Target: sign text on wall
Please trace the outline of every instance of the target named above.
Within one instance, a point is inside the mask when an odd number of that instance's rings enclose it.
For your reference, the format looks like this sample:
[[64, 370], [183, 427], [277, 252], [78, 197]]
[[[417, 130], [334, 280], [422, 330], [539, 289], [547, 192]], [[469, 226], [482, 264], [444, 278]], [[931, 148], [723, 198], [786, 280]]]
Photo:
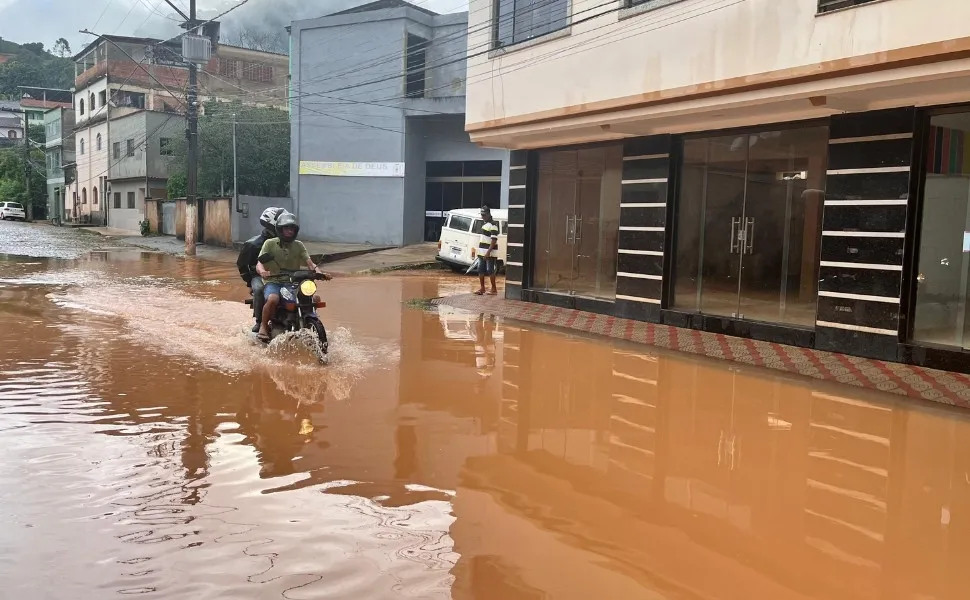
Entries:
[[319, 161], [301, 161], [299, 173], [303, 175], [341, 176], [346, 177], [405, 177], [405, 163], [401, 162], [390, 163], [374, 162], [341, 162]]

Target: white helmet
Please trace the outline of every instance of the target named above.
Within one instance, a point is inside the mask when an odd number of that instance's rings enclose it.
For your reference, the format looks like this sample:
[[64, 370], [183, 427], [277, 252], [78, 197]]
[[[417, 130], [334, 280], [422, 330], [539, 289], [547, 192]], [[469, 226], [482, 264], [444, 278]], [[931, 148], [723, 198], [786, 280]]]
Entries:
[[285, 212], [285, 209], [278, 207], [269, 207], [262, 212], [259, 219], [260, 225], [274, 234], [276, 234], [276, 221], [281, 213]]

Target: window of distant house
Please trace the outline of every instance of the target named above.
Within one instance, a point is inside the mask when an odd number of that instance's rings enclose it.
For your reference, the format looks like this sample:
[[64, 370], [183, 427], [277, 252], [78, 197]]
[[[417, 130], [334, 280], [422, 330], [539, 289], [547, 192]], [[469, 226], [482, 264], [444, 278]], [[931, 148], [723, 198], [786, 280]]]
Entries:
[[121, 193], [119, 192], [114, 192], [113, 197], [113, 208], [118, 209], [122, 208], [121, 207]]
[[102, 137], [100, 133], [96, 135], [96, 150], [98, 151], [102, 150]]
[[92, 204], [97, 206], [98, 202], [98, 189], [99, 188], [95, 187], [92, 190]]
[[92, 92], [89, 96], [89, 109], [93, 111], [96, 107], [95, 95]]
[[135, 192], [129, 191], [127, 194], [127, 208], [131, 209], [135, 209]]
[[499, 48], [518, 43], [568, 27], [569, 0], [496, 0], [493, 18], [493, 47]]
[[11, 139], [17, 139], [18, 135], [17, 131], [15, 130], [9, 130], [8, 133], [8, 138]]
[[819, 0], [818, 12], [821, 13], [831, 12], [837, 10], [861, 5], [877, 1], [878, 0]]
[[87, 193], [86, 188], [82, 188], [82, 195], [81, 193], [82, 200], [81, 204], [87, 204]]
[[259, 63], [247, 63], [244, 68], [244, 78], [252, 81], [262, 83], [272, 83], [273, 79], [273, 67]]
[[104, 107], [107, 103], [107, 90], [103, 90], [99, 92], [99, 105]]
[[83, 98], [79, 100], [79, 111], [80, 115], [84, 115], [85, 113], [85, 103]]
[[171, 143], [171, 138], [160, 138], [159, 141], [160, 151], [160, 155], [165, 156], [173, 156], [173, 151]]
[[126, 154], [127, 157], [133, 157], [135, 153], [135, 147], [133, 139], [127, 139], [126, 142], [127, 149]]
[[79, 142], [79, 154], [84, 155], [85, 153], [85, 143], [83, 139], [82, 138]]
[[406, 57], [405, 90], [407, 98], [425, 97], [426, 87], [426, 49], [429, 43], [425, 39], [415, 35], [407, 34]]
[[121, 142], [114, 142], [112, 146], [112, 157], [116, 160], [121, 158]]
[[237, 61], [232, 59], [219, 58], [219, 74], [225, 77], [238, 78], [238, 74]]

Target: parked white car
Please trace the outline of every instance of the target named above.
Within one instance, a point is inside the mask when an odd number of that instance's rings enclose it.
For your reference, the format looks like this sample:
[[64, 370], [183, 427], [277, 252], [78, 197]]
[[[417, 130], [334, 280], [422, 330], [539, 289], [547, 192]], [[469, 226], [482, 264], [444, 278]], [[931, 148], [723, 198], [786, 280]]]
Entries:
[[[483, 223], [480, 214], [480, 209], [456, 209], [446, 213], [446, 218], [439, 237], [437, 260], [457, 269], [466, 270], [474, 261], [478, 251]], [[508, 211], [504, 209], [492, 209], [492, 216], [499, 227], [498, 246], [496, 256], [500, 270], [505, 266], [506, 253]]]
[[20, 203], [14, 202], [0, 202], [0, 220], [19, 220], [24, 221], [26, 218], [24, 207]]

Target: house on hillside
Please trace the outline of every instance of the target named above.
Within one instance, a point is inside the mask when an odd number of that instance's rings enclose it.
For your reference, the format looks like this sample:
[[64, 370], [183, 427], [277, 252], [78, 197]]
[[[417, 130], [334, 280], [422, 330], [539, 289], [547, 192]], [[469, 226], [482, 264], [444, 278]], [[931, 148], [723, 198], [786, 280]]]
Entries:
[[26, 127], [44, 125], [46, 112], [54, 108], [71, 108], [73, 104], [73, 94], [70, 90], [25, 86], [18, 86], [21, 96], [19, 105], [22, 110]]
[[6, 113], [0, 112], [0, 148], [7, 147], [21, 143], [24, 137], [24, 131], [21, 117], [14, 113]]

